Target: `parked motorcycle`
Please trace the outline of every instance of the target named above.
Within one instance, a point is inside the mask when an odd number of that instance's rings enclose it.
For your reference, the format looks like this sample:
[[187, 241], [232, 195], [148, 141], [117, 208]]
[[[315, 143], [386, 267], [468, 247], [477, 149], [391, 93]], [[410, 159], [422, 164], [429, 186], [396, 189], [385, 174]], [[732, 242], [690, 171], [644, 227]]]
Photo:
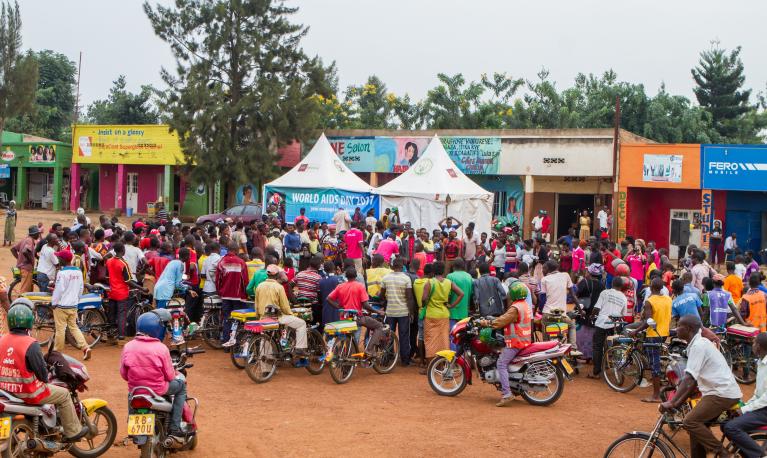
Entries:
[[[563, 345], [570, 344], [569, 339], [569, 324], [564, 320], [567, 318], [574, 320], [583, 315], [583, 310], [579, 304], [576, 304], [574, 310], [569, 312], [565, 312], [560, 309], [555, 309], [551, 311], [551, 316], [549, 320], [545, 325], [542, 323], [542, 333], [544, 341], [557, 341]], [[566, 357], [575, 374], [579, 373], [577, 357], [569, 352]]]
[[63, 434], [57, 409], [52, 404], [30, 405], [8, 392], [0, 390], [0, 447], [4, 452], [3, 456], [38, 457], [50, 456], [58, 452], [66, 451], [79, 458], [95, 458], [109, 451], [117, 435], [117, 423], [115, 415], [109, 408], [105, 400], [94, 398], [79, 400], [78, 394], [87, 390], [86, 382], [90, 379], [87, 369], [82, 363], [69, 356], [50, 352], [46, 357], [49, 367], [49, 383], [65, 388], [70, 391], [76, 412], [82, 424], [90, 430], [80, 441], [73, 443], [63, 442]]
[[[427, 372], [429, 384], [435, 393], [445, 396], [455, 396], [462, 392], [467, 384], [472, 384], [472, 367], [476, 368], [480, 381], [492, 384], [500, 391], [500, 382], [496, 368], [502, 346], [499, 339], [498, 345], [485, 343], [480, 338], [481, 325], [479, 317], [469, 317], [457, 322], [451, 331], [451, 338], [457, 347], [457, 351], [447, 350], [439, 351], [430, 363]], [[533, 343], [519, 352], [509, 366], [509, 380], [512, 393], [521, 396], [532, 405], [546, 406], [555, 402], [564, 391], [564, 378], [572, 380], [573, 369], [567, 359], [571, 346], [551, 339], [551, 341]]]
[[740, 383], [745, 384], [751, 384], [756, 381], [757, 365], [757, 358], [753, 355], [752, 348], [754, 340], [759, 333], [759, 328], [735, 324], [728, 327], [720, 344], [722, 353], [730, 366], [735, 379]]
[[[181, 426], [185, 433], [185, 440], [180, 442], [169, 436], [172, 406], [172, 396], [163, 396], [156, 393], [148, 387], [139, 386], [134, 388], [129, 394], [128, 434], [140, 449], [142, 458], [163, 457], [170, 452], [188, 450], [193, 450], [197, 444], [197, 425], [195, 419], [199, 403], [197, 399], [192, 397], [187, 397], [187, 405], [184, 410]], [[193, 363], [188, 362], [188, 358], [196, 354], [206, 352], [198, 347], [190, 348], [183, 345], [170, 351], [175, 370], [185, 376], [187, 369], [193, 367]]]

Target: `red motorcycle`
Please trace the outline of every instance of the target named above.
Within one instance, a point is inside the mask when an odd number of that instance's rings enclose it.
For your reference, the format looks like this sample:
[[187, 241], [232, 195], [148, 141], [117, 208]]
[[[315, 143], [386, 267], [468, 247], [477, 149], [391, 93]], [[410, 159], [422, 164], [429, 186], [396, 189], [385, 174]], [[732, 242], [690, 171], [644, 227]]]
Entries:
[[[447, 350], [439, 351], [429, 364], [427, 375], [430, 386], [437, 394], [445, 396], [455, 396], [462, 392], [466, 385], [472, 383], [472, 368], [476, 369], [481, 381], [492, 384], [500, 391], [500, 382], [496, 368], [497, 362], [504, 344], [501, 335], [493, 341], [479, 337], [482, 330], [479, 317], [470, 317], [457, 322], [451, 331], [451, 338], [457, 347], [457, 351]], [[535, 342], [519, 352], [509, 366], [509, 384], [513, 395], [520, 395], [531, 405], [547, 406], [555, 402], [561, 395], [564, 389], [564, 378], [572, 380], [573, 369], [566, 359], [571, 346], [557, 341]]]

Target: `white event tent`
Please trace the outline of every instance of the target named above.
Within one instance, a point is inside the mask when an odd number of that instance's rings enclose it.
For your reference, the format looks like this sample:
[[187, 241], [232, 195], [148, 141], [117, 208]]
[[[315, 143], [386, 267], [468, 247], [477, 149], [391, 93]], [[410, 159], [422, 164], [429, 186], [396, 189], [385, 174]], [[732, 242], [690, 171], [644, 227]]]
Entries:
[[342, 206], [351, 216], [356, 207], [360, 207], [364, 215], [371, 209], [378, 213], [378, 196], [374, 194], [371, 186], [356, 175], [340, 160], [323, 133], [306, 157], [290, 170], [280, 177], [264, 186], [264, 206], [273, 201], [274, 194], [278, 194], [280, 199], [284, 199], [286, 210], [286, 221], [293, 221], [299, 214], [300, 208], [305, 208], [307, 217], [311, 220], [330, 222], [334, 213]]
[[438, 223], [447, 216], [454, 217], [466, 225], [470, 222], [474, 222], [476, 227], [475, 233], [490, 232], [492, 217], [493, 193], [487, 191], [465, 175], [450, 158], [436, 134], [416, 163], [395, 179], [375, 190], [381, 197], [381, 208], [398, 207], [401, 222], [410, 221], [415, 228], [423, 227], [431, 230], [437, 227]]

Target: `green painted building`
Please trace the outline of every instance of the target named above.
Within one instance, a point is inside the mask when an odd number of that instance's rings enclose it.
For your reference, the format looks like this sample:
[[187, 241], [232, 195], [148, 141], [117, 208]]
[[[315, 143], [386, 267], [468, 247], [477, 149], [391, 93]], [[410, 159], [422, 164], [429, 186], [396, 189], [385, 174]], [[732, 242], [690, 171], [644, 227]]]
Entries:
[[2, 145], [0, 157], [0, 202], [15, 199], [18, 208], [45, 208], [59, 211], [65, 208], [69, 198], [69, 172], [72, 156], [72, 146], [68, 144], [45, 138], [5, 131], [2, 135]]

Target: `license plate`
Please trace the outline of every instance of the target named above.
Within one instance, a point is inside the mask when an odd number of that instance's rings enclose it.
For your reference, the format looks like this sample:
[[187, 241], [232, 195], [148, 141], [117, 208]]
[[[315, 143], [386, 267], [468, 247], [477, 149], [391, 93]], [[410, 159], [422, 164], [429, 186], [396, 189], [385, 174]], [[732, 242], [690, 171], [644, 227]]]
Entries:
[[0, 440], [4, 440], [10, 438], [11, 426], [11, 417], [2, 417], [0, 420]]
[[564, 368], [568, 375], [572, 375], [574, 371], [573, 370], [569, 362], [565, 359], [561, 359], [560, 361], [563, 367]]
[[151, 436], [154, 435], [155, 414], [134, 414], [128, 416], [128, 435], [147, 435]]

